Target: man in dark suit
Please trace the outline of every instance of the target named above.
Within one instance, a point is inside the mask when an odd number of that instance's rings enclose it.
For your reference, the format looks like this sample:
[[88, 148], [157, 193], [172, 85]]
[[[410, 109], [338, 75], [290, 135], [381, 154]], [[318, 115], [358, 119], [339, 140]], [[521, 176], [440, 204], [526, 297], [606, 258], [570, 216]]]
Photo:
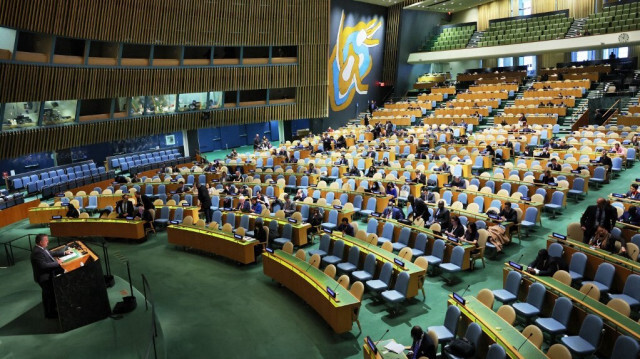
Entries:
[[436, 202], [435, 198], [435, 194], [431, 192], [428, 188], [429, 187], [424, 186], [423, 188], [422, 186], [422, 193], [420, 197], [424, 202], [429, 203], [434, 203]]
[[425, 333], [420, 326], [414, 326], [411, 331], [411, 336], [413, 341], [411, 346], [404, 348], [410, 351], [408, 357], [411, 358], [420, 358], [425, 357], [429, 359], [436, 359], [436, 348], [434, 343], [430, 336]]
[[117, 214], [118, 214], [118, 218], [120, 218], [133, 217], [134, 211], [134, 207], [131, 201], [129, 201], [129, 196], [128, 194], [124, 194], [123, 193], [121, 201], [117, 201], [115, 209]]
[[422, 151], [418, 152], [415, 156], [416, 159], [426, 159], [428, 158], [426, 153]]
[[607, 174], [610, 174], [611, 172], [612, 165], [612, 161], [610, 157], [608, 157], [606, 150], [603, 150], [599, 162], [601, 165], [606, 167], [607, 169]]
[[343, 219], [342, 217], [341, 223], [337, 228], [337, 230], [348, 236], [355, 236], [354, 229], [352, 225], [348, 223], [348, 218], [344, 217]]
[[451, 225], [450, 220], [450, 211], [445, 208], [445, 203], [442, 199], [438, 203], [438, 208], [434, 211], [434, 215], [430, 224], [430, 225], [434, 223], [439, 223], [441, 227], [441, 231], [444, 232], [449, 229], [450, 225]]
[[49, 241], [47, 234], [38, 234], [35, 239], [35, 246], [32, 251], [31, 256], [31, 261], [35, 282], [41, 286], [42, 290], [42, 299], [46, 318], [57, 318], [57, 311], [52, 279], [55, 275], [65, 272], [60, 265], [62, 262], [58, 257], [73, 253], [70, 251], [49, 251], [47, 248]]
[[414, 180], [413, 179], [414, 183], [416, 183], [426, 185], [426, 177], [420, 170], [416, 170], [416, 176]]
[[249, 201], [246, 201], [245, 197], [243, 196], [239, 196], [239, 203], [236, 209], [237, 209], [244, 213], [251, 213], [251, 205]]
[[376, 156], [376, 152], [372, 149], [369, 150], [369, 151], [364, 154], [364, 157], [373, 158], [374, 160]]
[[189, 187], [184, 183], [181, 183], [179, 187], [176, 189], [176, 193], [180, 194], [181, 193], [185, 193], [189, 191]]
[[550, 162], [550, 163], [547, 164], [547, 166], [550, 170], [557, 171], [561, 171], [562, 168], [560, 164], [558, 164], [556, 158], [552, 158]]
[[395, 207], [395, 203], [391, 200], [390, 200], [388, 205], [383, 212], [382, 217], [385, 218], [397, 220], [402, 219], [404, 218], [404, 214], [399, 208]]
[[582, 230], [584, 231], [583, 242], [588, 244], [599, 226], [601, 226], [610, 232], [615, 225], [617, 217], [617, 211], [614, 207], [610, 205], [609, 201], [603, 198], [598, 198], [597, 203], [598, 204], [587, 207], [580, 220]]

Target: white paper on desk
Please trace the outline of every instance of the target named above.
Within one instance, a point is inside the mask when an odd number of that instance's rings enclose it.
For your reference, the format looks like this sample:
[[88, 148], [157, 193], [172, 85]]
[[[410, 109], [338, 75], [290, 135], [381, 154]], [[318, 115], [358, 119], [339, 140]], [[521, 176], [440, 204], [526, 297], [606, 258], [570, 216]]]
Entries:
[[404, 351], [404, 347], [403, 345], [396, 342], [391, 342], [386, 345], [385, 344], [385, 348], [392, 352], [396, 353], [398, 354], [403, 352]]
[[79, 255], [75, 252], [74, 252], [70, 254], [59, 258], [64, 262], [68, 260], [72, 259], [78, 256]]

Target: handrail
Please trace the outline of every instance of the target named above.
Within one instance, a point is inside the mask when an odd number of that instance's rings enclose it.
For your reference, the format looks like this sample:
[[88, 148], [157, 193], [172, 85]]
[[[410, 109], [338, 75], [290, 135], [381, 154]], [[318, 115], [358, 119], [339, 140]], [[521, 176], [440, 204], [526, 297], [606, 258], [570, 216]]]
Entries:
[[607, 118], [607, 120], [601, 125], [603, 126], [607, 125], [610, 120], [615, 116], [618, 111], [618, 109], [615, 109], [615, 110], [610, 116], [606, 117], [607, 113], [609, 113], [621, 100], [622, 99], [618, 99], [604, 114], [603, 117]]
[[587, 126], [589, 123], [589, 115], [588, 111], [585, 111], [576, 122], [573, 123], [571, 129], [572, 131], [576, 131], [581, 127]]
[[151, 331], [150, 335], [151, 339], [147, 346], [146, 351], [144, 358], [158, 358], [157, 346], [156, 339], [158, 336], [157, 323], [155, 311], [155, 305], [149, 283], [145, 275], [143, 274], [140, 276], [142, 277], [143, 293], [145, 300], [145, 311], [149, 311], [149, 304], [151, 304]]

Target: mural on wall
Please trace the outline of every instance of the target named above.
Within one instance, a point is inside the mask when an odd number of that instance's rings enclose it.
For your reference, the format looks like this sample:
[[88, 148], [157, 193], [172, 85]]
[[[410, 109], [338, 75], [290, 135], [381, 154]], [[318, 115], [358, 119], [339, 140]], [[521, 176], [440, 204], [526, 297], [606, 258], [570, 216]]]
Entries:
[[[376, 17], [367, 22], [361, 21], [353, 26], [345, 26], [345, 14], [343, 9], [341, 15], [339, 27], [330, 59], [329, 78], [330, 82], [329, 91], [330, 102], [332, 111], [341, 111], [348, 108], [356, 94], [363, 95], [368, 94], [369, 86], [363, 82], [372, 70], [374, 59], [370, 50], [381, 44], [383, 19]], [[381, 61], [383, 59], [375, 59]]]

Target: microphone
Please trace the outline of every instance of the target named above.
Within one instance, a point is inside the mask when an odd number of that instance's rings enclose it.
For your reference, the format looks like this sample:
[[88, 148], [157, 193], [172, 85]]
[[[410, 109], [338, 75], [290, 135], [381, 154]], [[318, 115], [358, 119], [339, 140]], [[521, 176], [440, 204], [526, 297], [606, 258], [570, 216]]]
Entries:
[[375, 342], [376, 344], [380, 342], [383, 338], [390, 330], [391, 329], [387, 329], [384, 334], [380, 337], [378, 341]]
[[[334, 293], [340, 284], [341, 282], [341, 280], [340, 278], [337, 282], [337, 284], [333, 289], [333, 291]], [[337, 292], [336, 295], [337, 297]]]
[[581, 300], [584, 301], [590, 292], [593, 288], [594, 287], [593, 284], [585, 294]]
[[530, 335], [525, 339], [525, 341], [521, 343], [521, 345], [515, 350], [518, 351], [521, 349], [521, 348], [529, 339], [533, 334], [533, 332], [532, 332], [528, 334]]
[[465, 289], [461, 295], [462, 298], [466, 293], [470, 287], [470, 283]]
[[310, 258], [309, 266], [305, 269], [305, 271], [306, 273], [311, 266], [312, 266], [313, 262]]
[[515, 262], [519, 264], [521, 259], [523, 258], [524, 254], [521, 254], [521, 255], [518, 260], [518, 261]]

